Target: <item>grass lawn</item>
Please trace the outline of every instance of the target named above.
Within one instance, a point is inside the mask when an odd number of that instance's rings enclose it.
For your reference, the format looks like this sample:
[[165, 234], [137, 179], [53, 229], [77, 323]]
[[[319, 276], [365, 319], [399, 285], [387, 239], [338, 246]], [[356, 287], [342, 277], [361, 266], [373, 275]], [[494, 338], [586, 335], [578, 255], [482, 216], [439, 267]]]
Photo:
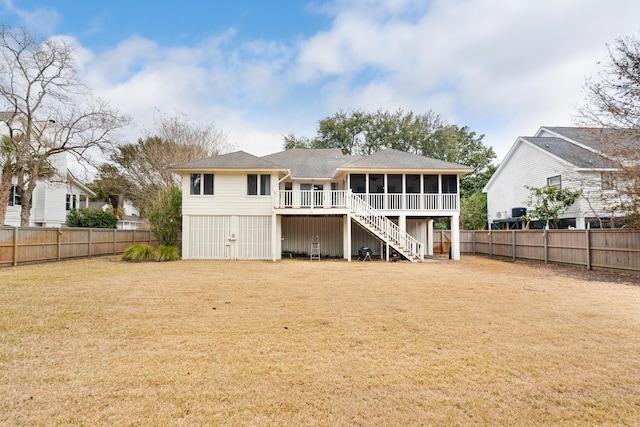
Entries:
[[169, 263], [130, 264], [111, 257], [0, 269], [0, 425], [250, 425], [254, 426], [547, 425], [638, 425], [640, 418], [640, 285], [596, 280], [528, 264], [504, 262], [466, 255], [460, 262], [444, 260], [414, 264], [406, 263], [285, 260], [281, 262], [184, 261]]

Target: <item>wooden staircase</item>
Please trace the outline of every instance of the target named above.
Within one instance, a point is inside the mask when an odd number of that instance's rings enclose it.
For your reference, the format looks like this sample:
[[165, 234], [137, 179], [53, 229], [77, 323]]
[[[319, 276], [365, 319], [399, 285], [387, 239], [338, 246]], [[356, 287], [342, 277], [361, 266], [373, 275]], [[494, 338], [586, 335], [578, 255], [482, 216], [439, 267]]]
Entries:
[[391, 247], [408, 260], [412, 262], [422, 262], [424, 259], [424, 247], [419, 241], [401, 229], [394, 223], [385, 216], [379, 213], [358, 195], [352, 193], [350, 202], [351, 210], [351, 218], [372, 234], [380, 239]]

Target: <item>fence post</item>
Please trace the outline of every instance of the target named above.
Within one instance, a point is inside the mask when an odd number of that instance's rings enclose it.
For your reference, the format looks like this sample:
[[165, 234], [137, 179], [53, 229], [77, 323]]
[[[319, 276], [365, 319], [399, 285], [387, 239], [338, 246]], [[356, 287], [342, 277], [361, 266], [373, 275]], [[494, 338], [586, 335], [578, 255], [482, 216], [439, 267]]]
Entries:
[[13, 240], [13, 265], [17, 267], [18, 261], [18, 227], [14, 227]]
[[586, 267], [589, 271], [590, 270], [592, 269], [591, 264], [591, 256], [590, 251], [591, 253], [590, 234], [590, 229], [588, 226], [586, 229], [586, 233], [585, 237], [586, 241]]
[[114, 229], [113, 232], [113, 252], [114, 256], [116, 254], [117, 238], [117, 229]]
[[492, 234], [492, 230], [489, 230], [489, 257], [492, 257], [493, 255], [493, 243]]
[[92, 228], [88, 228], [88, 257], [90, 258], [92, 254]]
[[544, 247], [544, 252], [545, 264], [549, 263], [548, 262], [548, 231], [546, 228], [543, 233]]
[[512, 260], [515, 261], [516, 259], [516, 234], [515, 230], [512, 230]]
[[135, 228], [131, 231], [133, 231], [133, 243], [131, 244], [135, 245], [136, 243], [136, 230]]
[[473, 251], [474, 256], [476, 253], [476, 230], [473, 230], [472, 233]]
[[61, 243], [62, 229], [59, 229], [57, 235], [57, 261], [60, 261], [61, 259]]

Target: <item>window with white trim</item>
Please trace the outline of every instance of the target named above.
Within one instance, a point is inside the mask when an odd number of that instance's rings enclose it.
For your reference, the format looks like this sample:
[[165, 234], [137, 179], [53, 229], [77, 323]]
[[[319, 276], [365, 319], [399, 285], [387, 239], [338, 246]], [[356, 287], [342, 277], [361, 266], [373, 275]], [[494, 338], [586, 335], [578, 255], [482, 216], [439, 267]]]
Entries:
[[214, 195], [214, 174], [190, 174], [190, 195]]
[[9, 197], [8, 206], [21, 206], [21, 192], [20, 188], [16, 185], [12, 185], [10, 191]]
[[247, 174], [247, 195], [270, 195], [270, 180], [271, 176], [268, 174]]
[[558, 189], [562, 189], [562, 184], [561, 175], [551, 177], [547, 178], [547, 186], [551, 186], [556, 188]]

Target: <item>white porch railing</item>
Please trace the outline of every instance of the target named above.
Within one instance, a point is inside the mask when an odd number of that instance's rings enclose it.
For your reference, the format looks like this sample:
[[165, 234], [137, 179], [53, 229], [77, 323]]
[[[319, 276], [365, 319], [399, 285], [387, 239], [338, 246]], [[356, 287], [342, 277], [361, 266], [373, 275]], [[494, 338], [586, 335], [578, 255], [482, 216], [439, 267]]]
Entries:
[[399, 211], [408, 210], [412, 211], [459, 210], [459, 194], [388, 194], [354, 193], [348, 190], [274, 190], [274, 208], [351, 208], [351, 196], [359, 198], [376, 210], [392, 210]]
[[274, 204], [275, 208], [348, 208], [348, 190], [333, 190], [329, 191], [319, 190], [274, 190]]

